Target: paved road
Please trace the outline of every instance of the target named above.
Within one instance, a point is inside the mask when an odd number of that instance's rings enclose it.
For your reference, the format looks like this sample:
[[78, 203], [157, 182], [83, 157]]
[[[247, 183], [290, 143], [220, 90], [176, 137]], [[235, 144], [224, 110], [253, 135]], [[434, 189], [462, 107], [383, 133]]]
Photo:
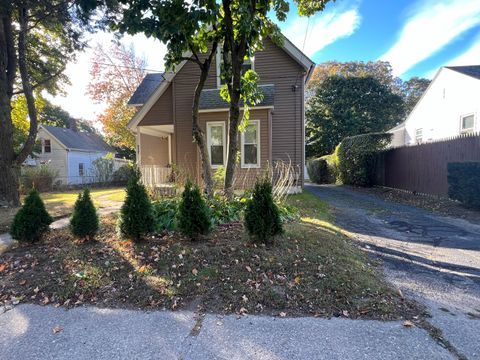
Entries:
[[337, 224], [352, 233], [363, 247], [383, 260], [387, 278], [405, 294], [413, 297], [427, 306], [432, 317], [430, 322], [442, 330], [445, 336], [456, 348], [468, 358], [480, 360], [480, 224], [476, 225], [463, 220], [438, 216], [417, 208], [385, 201], [372, 195], [361, 193], [342, 187], [309, 185], [307, 189], [330, 203], [334, 210]]
[[340, 319], [296, 318], [279, 318], [252, 316], [243, 317], [206, 315], [200, 323], [193, 312], [158, 311], [149, 313], [140, 311], [112, 310], [85, 307], [70, 310], [36, 305], [21, 305], [0, 315], [0, 358], [12, 360], [37, 359], [123, 359], [232, 360], [259, 359], [263, 360], [332, 359], [352, 360], [363, 359], [453, 359], [451, 353], [441, 347], [422, 328], [405, 328], [401, 322], [383, 322]]

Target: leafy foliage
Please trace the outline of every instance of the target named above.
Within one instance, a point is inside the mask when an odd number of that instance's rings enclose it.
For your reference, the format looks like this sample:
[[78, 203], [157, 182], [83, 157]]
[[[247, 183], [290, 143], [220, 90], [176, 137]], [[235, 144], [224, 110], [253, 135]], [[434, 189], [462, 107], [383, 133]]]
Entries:
[[337, 76], [331, 76], [324, 80], [317, 89], [315, 96], [309, 99], [306, 115], [307, 119], [307, 156], [321, 156], [331, 153], [344, 137], [368, 133], [385, 131], [404, 119], [404, 104], [401, 96], [395, 93], [376, 79], [370, 76], [345, 78]]
[[207, 204], [210, 208], [210, 212], [211, 220], [213, 225], [217, 225], [231, 222], [240, 220], [243, 211], [245, 206], [245, 202], [244, 198], [234, 197], [233, 199], [229, 199], [223, 196], [217, 194], [208, 200], [207, 198]]
[[12, 237], [20, 241], [30, 242], [34, 242], [39, 240], [43, 233], [45, 233], [48, 229], [53, 220], [46, 210], [43, 202], [39, 194], [36, 190], [32, 190], [26, 198], [23, 206], [17, 213], [12, 223], [11, 232]]
[[465, 162], [461, 163], [448, 163], [448, 194], [451, 199], [459, 201], [465, 205], [465, 206], [480, 210], [480, 162]]
[[387, 133], [372, 133], [345, 138], [337, 148], [339, 177], [344, 184], [359, 186], [371, 186], [374, 182], [378, 153], [384, 149], [388, 144], [391, 138], [391, 134]]
[[412, 111], [415, 106], [430, 84], [432, 80], [417, 77], [413, 77], [408, 80], [402, 83], [401, 87], [402, 93], [404, 97], [406, 112], [407, 115]]
[[182, 197], [178, 210], [178, 216], [177, 220], [179, 229], [186, 235], [190, 237], [194, 240], [199, 234], [206, 235], [210, 230], [212, 225], [211, 221], [209, 208], [201, 195], [199, 187], [193, 184], [189, 181], [187, 181]]
[[131, 164], [125, 164], [127, 165], [123, 165], [116, 170], [113, 174], [113, 180], [115, 183], [122, 184], [127, 184], [132, 177], [135, 176], [135, 169], [133, 165]]
[[53, 189], [56, 178], [58, 177], [59, 171], [51, 167], [47, 164], [43, 164], [33, 167], [23, 167], [21, 170], [21, 190], [24, 192], [28, 191], [32, 189], [36, 189], [39, 191], [50, 191]]
[[126, 191], [126, 198], [120, 212], [120, 216], [118, 220], [118, 228], [120, 236], [132, 239], [135, 241], [139, 241], [148, 233], [154, 230], [154, 223], [153, 208], [144, 185], [140, 181], [140, 171], [136, 169], [129, 180]]
[[83, 192], [83, 194], [79, 193], [78, 197], [75, 203], [73, 212], [72, 217], [70, 221], [70, 226], [72, 234], [80, 238], [93, 238], [98, 231], [99, 227], [99, 221], [94, 204], [90, 196], [90, 192], [87, 187]]
[[245, 213], [245, 226], [252, 239], [261, 243], [270, 243], [275, 235], [281, 234], [283, 231], [282, 223], [279, 210], [273, 199], [272, 190], [272, 184], [270, 178], [266, 176], [265, 177], [258, 179], [253, 190], [252, 197], [247, 203]]
[[114, 155], [111, 153], [109, 153], [104, 156], [98, 158], [93, 161], [94, 174], [96, 181], [101, 183], [105, 183], [109, 182], [113, 180], [114, 172]]
[[310, 180], [318, 184], [326, 184], [335, 183], [337, 178], [338, 169], [337, 168], [337, 159], [335, 153], [330, 155], [326, 155], [319, 158], [315, 158], [308, 160], [307, 165], [307, 169]]
[[165, 230], [174, 230], [176, 225], [176, 219], [178, 207], [178, 201], [175, 197], [171, 199], [164, 199], [153, 203], [154, 214], [155, 224], [155, 231], [160, 233]]

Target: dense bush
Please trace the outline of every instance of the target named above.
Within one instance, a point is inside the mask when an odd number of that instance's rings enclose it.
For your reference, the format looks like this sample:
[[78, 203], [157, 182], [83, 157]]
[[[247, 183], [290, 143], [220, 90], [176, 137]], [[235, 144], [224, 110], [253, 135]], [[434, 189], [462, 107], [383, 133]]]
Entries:
[[208, 205], [210, 209], [210, 214], [213, 225], [217, 225], [231, 222], [240, 220], [242, 212], [243, 212], [245, 203], [242, 199], [243, 198], [235, 197], [231, 200], [230, 200], [223, 196], [218, 195], [206, 200]]
[[270, 243], [275, 235], [281, 234], [283, 230], [280, 214], [279, 210], [273, 199], [272, 190], [272, 184], [270, 178], [266, 176], [257, 180], [254, 187], [251, 199], [247, 201], [245, 212], [245, 226], [253, 241], [264, 243]]
[[142, 185], [140, 181], [140, 173], [138, 169], [135, 169], [127, 185], [125, 202], [122, 206], [118, 222], [118, 228], [120, 236], [133, 239], [135, 241], [139, 241], [148, 233], [154, 230], [154, 223], [153, 208], [143, 183]]
[[189, 236], [193, 240], [201, 234], [204, 235], [210, 231], [212, 225], [210, 215], [210, 211], [201, 194], [198, 186], [194, 185], [188, 180], [185, 185], [185, 188], [179, 205], [177, 221], [178, 227], [184, 234]]
[[321, 157], [308, 160], [307, 165], [307, 170], [310, 180], [318, 184], [328, 184], [336, 182], [337, 174], [337, 163], [335, 153], [330, 155], [326, 155]]
[[59, 172], [46, 164], [41, 165], [32, 167], [28, 166], [22, 167], [21, 172], [21, 186], [22, 192], [27, 192], [34, 188], [41, 192], [46, 191], [52, 191], [55, 180], [58, 176]]
[[99, 221], [97, 213], [94, 205], [90, 196], [90, 192], [87, 187], [81, 194], [80, 192], [76, 201], [70, 223], [72, 234], [80, 238], [85, 238], [89, 239], [95, 236], [99, 228]]
[[127, 184], [131, 177], [134, 175], [135, 169], [132, 165], [129, 164], [123, 165], [113, 172], [113, 181], [118, 184]]
[[459, 201], [469, 207], [480, 210], [480, 162], [465, 162], [461, 163], [448, 163], [448, 194], [450, 198]]
[[383, 133], [370, 133], [346, 138], [342, 141], [336, 151], [338, 158], [338, 168], [340, 181], [345, 184], [359, 186], [370, 186], [374, 183], [378, 155], [380, 151], [384, 150], [389, 143], [391, 138], [391, 134]]
[[174, 198], [169, 199], [164, 199], [153, 203], [154, 216], [155, 222], [155, 232], [161, 232], [165, 230], [173, 230], [175, 227], [175, 221], [178, 208], [178, 201]]
[[26, 198], [23, 206], [17, 213], [12, 223], [11, 232], [12, 237], [20, 241], [33, 242], [38, 241], [43, 233], [47, 231], [53, 220], [46, 210], [43, 202], [39, 194], [36, 190], [31, 190], [29, 194]]

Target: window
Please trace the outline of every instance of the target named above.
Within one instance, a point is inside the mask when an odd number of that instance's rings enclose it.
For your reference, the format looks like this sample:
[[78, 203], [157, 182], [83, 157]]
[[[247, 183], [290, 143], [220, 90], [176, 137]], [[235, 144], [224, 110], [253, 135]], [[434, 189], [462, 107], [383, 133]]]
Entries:
[[422, 142], [423, 134], [423, 129], [421, 128], [419, 128], [415, 130], [415, 139], [416, 143], [420, 143]]
[[241, 135], [241, 166], [244, 168], [260, 168], [260, 122], [257, 120], [250, 120], [249, 123], [244, 131]]
[[[223, 52], [220, 48], [218, 52], [217, 50], [216, 59], [216, 63], [217, 83], [217, 87], [220, 89], [221, 85], [225, 84], [225, 81], [221, 79], [221, 65], [223, 62]], [[244, 75], [247, 71], [251, 69], [254, 70], [254, 58], [249, 58], [245, 60], [242, 66], [242, 75]]]
[[84, 176], [84, 163], [79, 163], [79, 176]]
[[217, 168], [224, 165], [225, 155], [225, 122], [207, 122], [207, 143], [211, 164], [212, 168]]
[[49, 139], [45, 139], [44, 142], [44, 153], [51, 153], [51, 141]]
[[474, 114], [469, 114], [471, 115], [462, 116], [461, 119], [461, 127], [460, 131], [462, 134], [467, 133], [471, 133], [474, 131], [475, 123], [475, 118]]

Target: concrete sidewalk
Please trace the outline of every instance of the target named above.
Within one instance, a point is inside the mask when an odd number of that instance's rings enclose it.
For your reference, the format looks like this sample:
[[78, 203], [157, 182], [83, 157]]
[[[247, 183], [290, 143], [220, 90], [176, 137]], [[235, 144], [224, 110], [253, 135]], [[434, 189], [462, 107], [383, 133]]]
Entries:
[[193, 312], [180, 312], [162, 311], [152, 312], [100, 309], [92, 307], [85, 307], [68, 310], [46, 306], [30, 305], [21, 305], [0, 315], [0, 358], [5, 359], [140, 359], [230, 359], [266, 359], [270, 360], [293, 359], [453, 359], [452, 355], [438, 344], [422, 329], [404, 327], [401, 322], [387, 322], [340, 319], [300, 318], [281, 318], [250, 316], [243, 317], [207, 315], [200, 322]]

